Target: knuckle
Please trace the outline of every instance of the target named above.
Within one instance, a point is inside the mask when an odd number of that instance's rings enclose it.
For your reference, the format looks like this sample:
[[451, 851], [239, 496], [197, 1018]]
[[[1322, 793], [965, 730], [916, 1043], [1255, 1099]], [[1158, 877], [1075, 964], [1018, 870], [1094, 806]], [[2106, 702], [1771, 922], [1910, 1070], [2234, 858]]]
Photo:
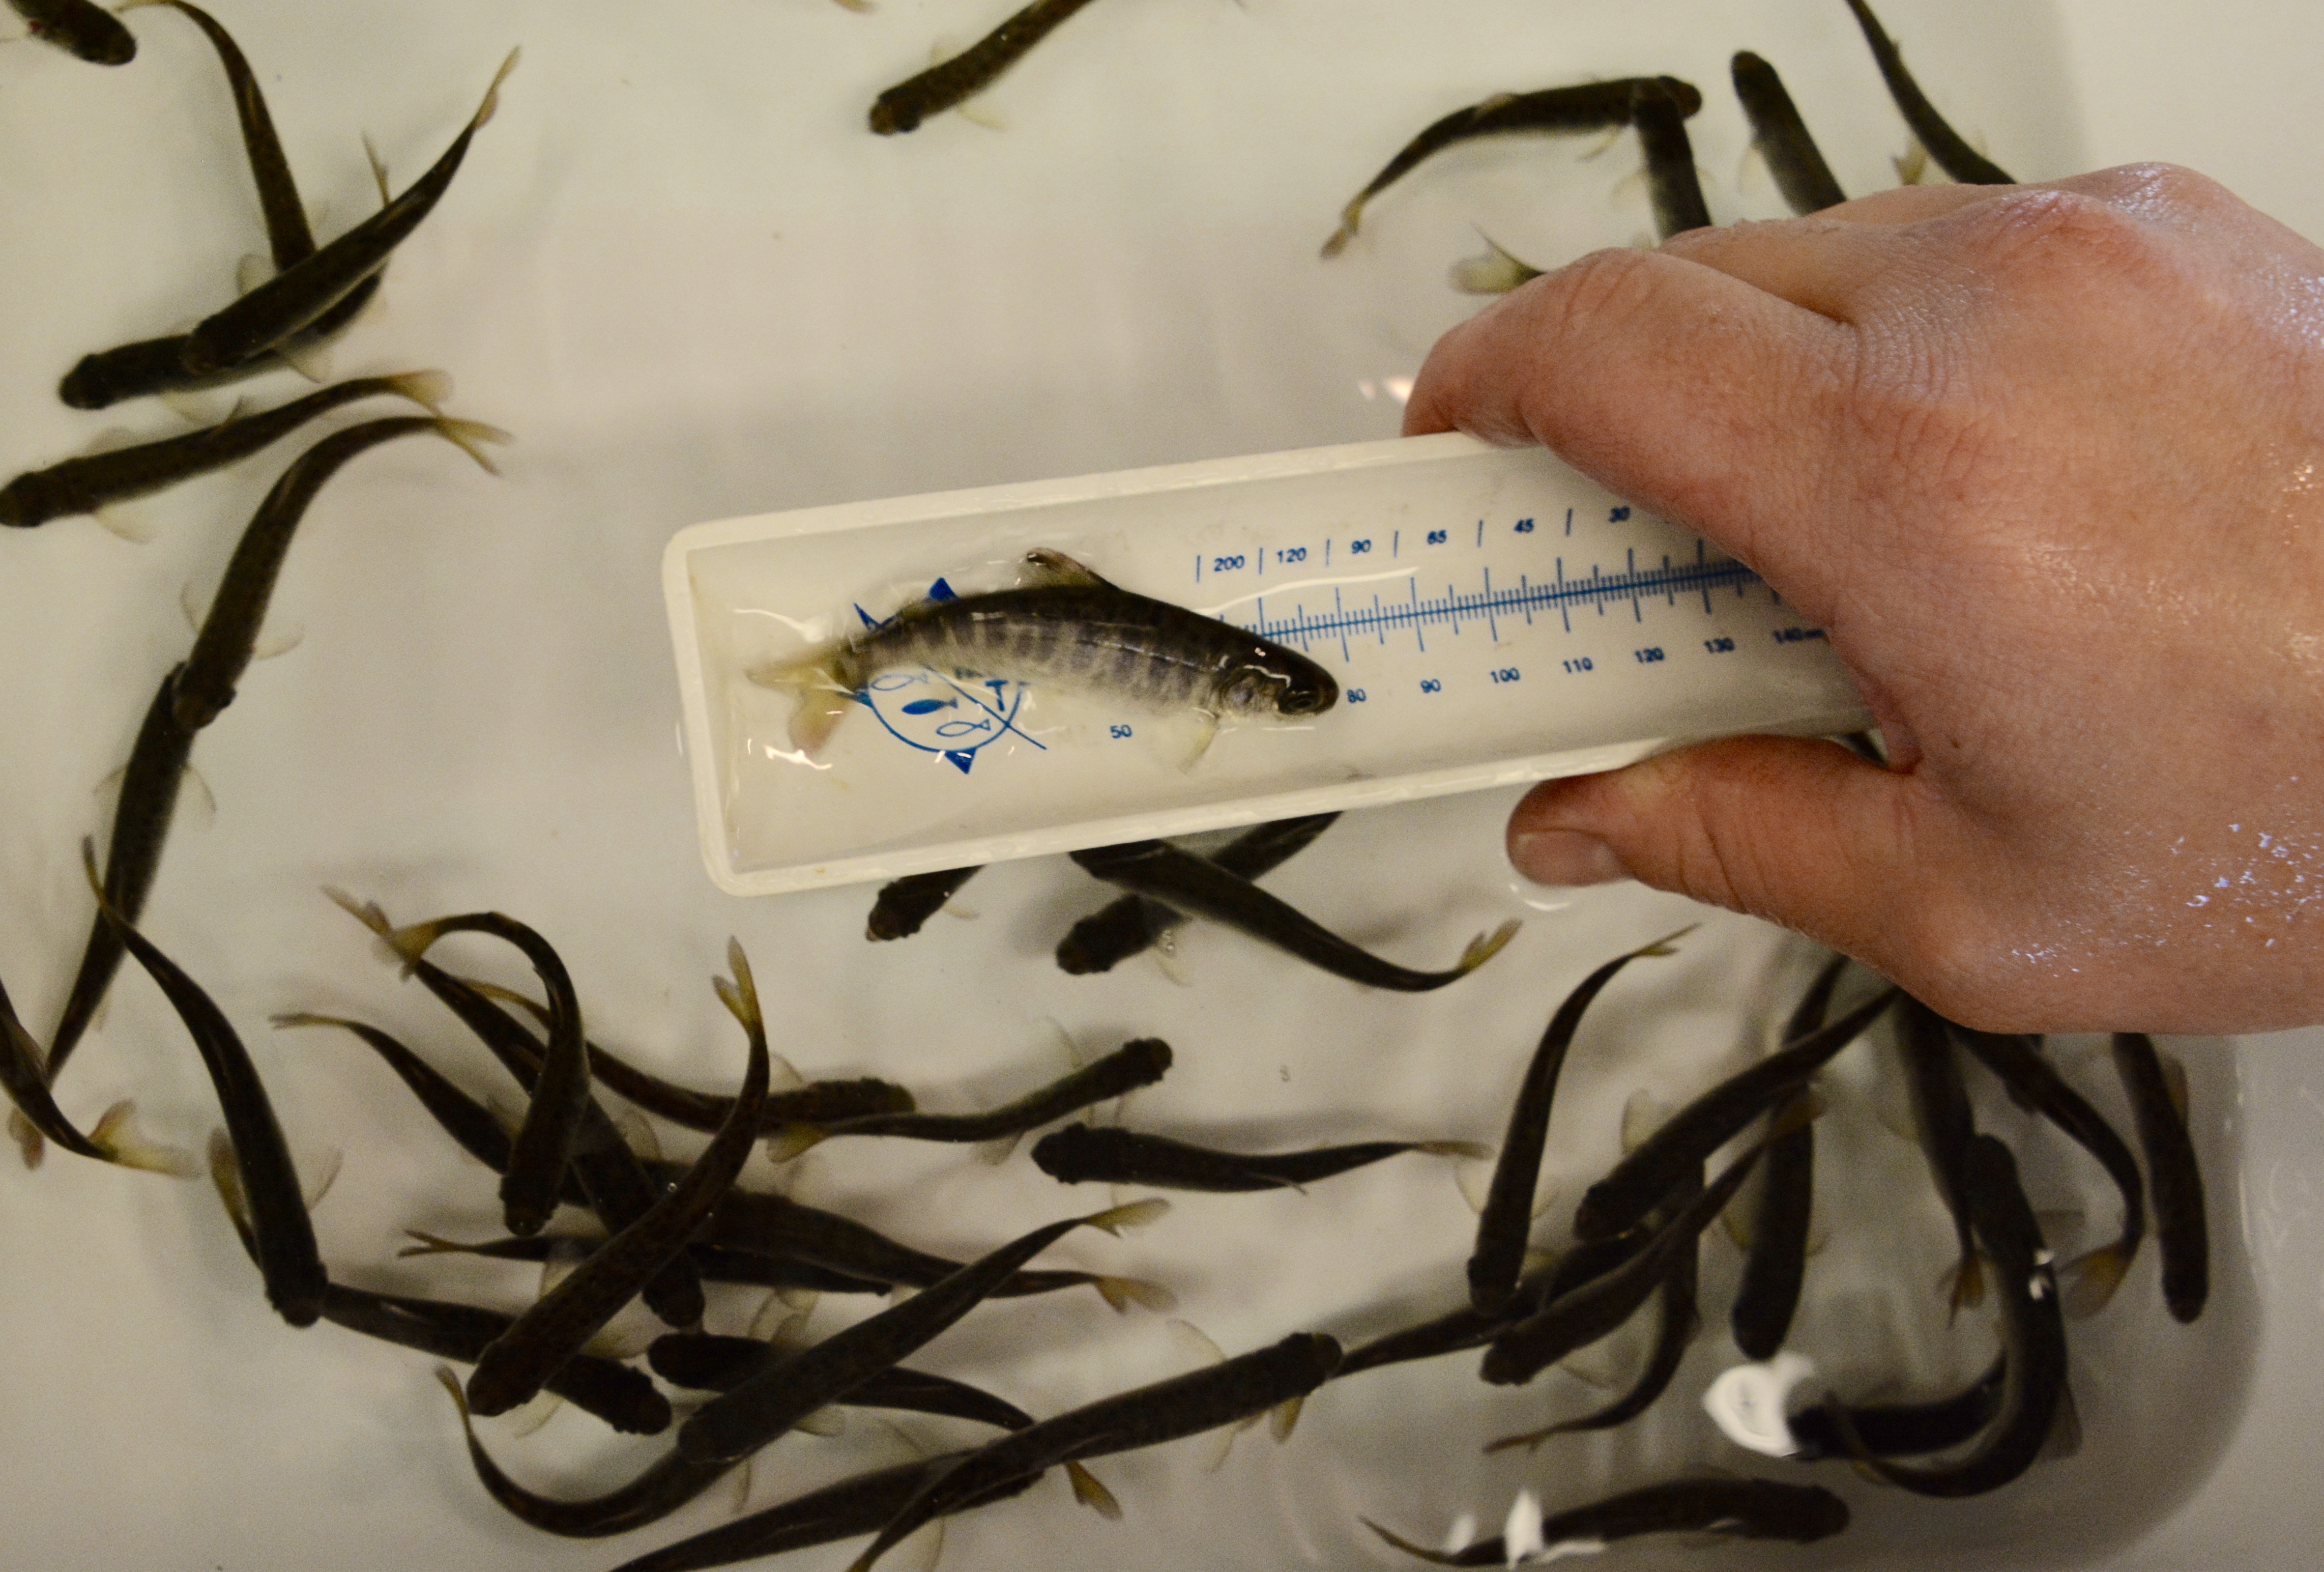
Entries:
[[1536, 349], [1548, 352], [1579, 338], [1617, 336], [1650, 308], [1660, 289], [1660, 269], [1653, 253], [1618, 248], [1590, 253], [1536, 283], [1531, 299], [1535, 311], [1534, 336]]

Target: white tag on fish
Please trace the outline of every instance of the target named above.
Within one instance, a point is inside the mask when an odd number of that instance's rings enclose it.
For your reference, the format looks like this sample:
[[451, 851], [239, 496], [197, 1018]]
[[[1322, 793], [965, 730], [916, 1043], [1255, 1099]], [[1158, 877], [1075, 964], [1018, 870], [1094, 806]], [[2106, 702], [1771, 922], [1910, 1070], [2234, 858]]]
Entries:
[[1720, 1374], [1704, 1393], [1702, 1404], [1720, 1430], [1733, 1443], [1768, 1457], [1784, 1457], [1795, 1455], [1801, 1448], [1789, 1426], [1786, 1411], [1790, 1392], [1816, 1373], [1812, 1362], [1794, 1351], [1783, 1350], [1766, 1363], [1738, 1365]]

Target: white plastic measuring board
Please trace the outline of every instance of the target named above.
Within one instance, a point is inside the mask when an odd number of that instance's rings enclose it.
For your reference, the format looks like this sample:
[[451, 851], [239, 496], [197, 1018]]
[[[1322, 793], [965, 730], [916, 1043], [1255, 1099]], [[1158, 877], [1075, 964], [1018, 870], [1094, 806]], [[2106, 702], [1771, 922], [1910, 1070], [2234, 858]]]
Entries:
[[[1744, 731], [1838, 732], [1869, 723], [1859, 697], [1822, 640], [1746, 568], [1673, 526], [1635, 510], [1542, 450], [1500, 450], [1451, 434], [828, 507], [695, 526], [672, 538], [663, 565], [705, 857], [715, 881], [732, 893], [765, 895], [1609, 768], [1682, 741]], [[927, 595], [971, 594], [1019, 583], [1018, 562], [1035, 546], [1061, 550], [1116, 584], [1256, 630], [1321, 661], [1342, 687], [1335, 708], [1302, 724], [1228, 726], [1203, 749], [1201, 725], [1086, 693], [1060, 693], [985, 674], [910, 668], [875, 678], [814, 758], [791, 742], [792, 695], [748, 681], [749, 668], [823, 647]]]

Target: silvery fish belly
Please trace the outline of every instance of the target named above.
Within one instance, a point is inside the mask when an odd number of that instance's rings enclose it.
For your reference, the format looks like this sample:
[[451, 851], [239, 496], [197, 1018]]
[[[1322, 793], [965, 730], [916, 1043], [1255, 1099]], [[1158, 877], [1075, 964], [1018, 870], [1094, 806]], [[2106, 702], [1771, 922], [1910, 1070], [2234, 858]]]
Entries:
[[989, 676], [1095, 691], [1157, 709], [1198, 712], [1221, 720], [1295, 719], [1323, 713], [1338, 700], [1337, 683], [1308, 657], [1226, 623], [1100, 582], [1039, 584], [910, 606], [874, 630], [819, 654], [752, 669], [752, 681], [799, 692], [801, 704], [791, 724], [793, 742], [812, 754], [820, 749], [844, 713], [853, 695], [882, 672], [910, 666], [970, 669]]

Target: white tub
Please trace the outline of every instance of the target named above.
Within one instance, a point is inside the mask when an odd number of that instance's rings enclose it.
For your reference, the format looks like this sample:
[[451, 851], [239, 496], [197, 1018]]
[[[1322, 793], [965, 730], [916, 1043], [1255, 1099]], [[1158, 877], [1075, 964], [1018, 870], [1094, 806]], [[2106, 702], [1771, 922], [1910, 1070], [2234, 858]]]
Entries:
[[[374, 201], [356, 133], [369, 130], [401, 185], [432, 160], [512, 42], [525, 59], [450, 194], [337, 357], [349, 370], [442, 364], [457, 373], [456, 411], [499, 421], [521, 438], [499, 483], [431, 442], [360, 459], [322, 495], [275, 602], [277, 628], [306, 638], [259, 666], [195, 756], [216, 814], [189, 802], [144, 926], [214, 992], [250, 1039], [303, 1165], [346, 1157], [317, 1217], [326, 1256], [350, 1282], [520, 1302], [524, 1275], [478, 1263], [394, 1260], [405, 1227], [483, 1236], [497, 1230], [488, 1179], [431, 1131], [398, 1086], [349, 1043], [264, 1025], [286, 1009], [341, 1011], [380, 1021], [482, 1091], [494, 1072], [315, 890], [341, 884], [403, 919], [487, 905], [531, 920], [564, 949], [595, 1034], [706, 1085], [733, 1077], [740, 1043], [702, 984], [738, 933], [779, 1018], [778, 1045], [808, 1072], [883, 1073], [941, 1108], [991, 1102], [1048, 1078], [1061, 1025], [1085, 1051], [1146, 1031], [1169, 1038], [1180, 1066], [1133, 1106], [1139, 1124], [1294, 1143], [1347, 1132], [1495, 1138], [1517, 1067], [1555, 998], [1605, 956], [1702, 915], [1636, 889], [1570, 901], [1518, 888], [1500, 863], [1496, 794], [1360, 814], [1336, 829], [1277, 887], [1403, 961], [1449, 960], [1479, 930], [1522, 915], [1508, 952], [1445, 992], [1384, 998], [1291, 967], [1215, 933], [1191, 934], [1177, 964], [1187, 987], [1146, 960], [1102, 979], [1063, 977], [1046, 958], [1095, 892], [1069, 866], [1029, 861], [987, 874], [919, 939], [872, 947], [860, 938], [865, 890], [753, 902], [718, 895], [701, 876], [657, 581], [664, 542], [688, 523], [808, 505], [1393, 436], [1395, 388], [1471, 308], [1442, 283], [1455, 256], [1478, 249], [1471, 224], [1537, 261], [1642, 234], [1649, 224], [1625, 143], [1591, 161], [1584, 144], [1449, 155], [1376, 205], [1347, 254], [1314, 256], [1341, 202], [1422, 120], [1488, 91], [1647, 69], [1700, 82], [1713, 210], [1722, 218], [1777, 212], [1723, 83], [1728, 52], [1757, 48], [1779, 64], [1842, 179], [1873, 188], [1904, 135], [1838, 0], [1107, 0], [1056, 34], [990, 102], [1008, 130], [932, 121], [913, 137], [873, 140], [860, 117], [879, 87], [997, 19], [1003, 4], [885, 0], [857, 15], [823, 0], [217, 0], [262, 72], [274, 114], [327, 234]], [[5, 1558], [58, 1568], [605, 1565], [722, 1516], [715, 1502], [636, 1541], [548, 1541], [503, 1517], [470, 1477], [448, 1407], [420, 1358], [328, 1329], [290, 1334], [267, 1310], [208, 1190], [51, 1157], [39, 1174], [0, 1163]], [[2209, 1159], [2219, 1287], [2210, 1314], [2182, 1330], [2154, 1306], [2151, 1258], [2107, 1319], [2075, 1334], [2084, 1452], [1967, 1506], [1904, 1502], [1825, 1467], [1859, 1510], [1852, 1533], [1802, 1553], [1637, 1547], [1632, 1564], [2304, 1566], [2324, 1541], [2310, 1419], [2324, 1391], [2324, 1034], [2182, 1046]], [[212, 308], [261, 245], [215, 59], [181, 17], [133, 16], [143, 58], [120, 72], [29, 46], [0, 49], [0, 431], [11, 467], [83, 446], [106, 425], [173, 429], [165, 411], [76, 416], [48, 389], [76, 354]], [[1475, 1450], [1589, 1391], [1568, 1378], [1482, 1396], [1463, 1364], [1370, 1376], [1325, 1393], [1290, 1447], [1238, 1442], [1215, 1475], [1200, 1441], [1103, 1470], [1130, 1517], [1119, 1526], [1079, 1513], [1045, 1485], [1025, 1501], [962, 1521], [952, 1565], [1391, 1565], [1357, 1514], [1433, 1538], [1459, 1509], [1496, 1520], [1530, 1482], [1555, 1504], [1695, 1466], [1748, 1467], [1681, 1395], [1620, 1434], [1488, 1463]], [[134, 549], [83, 519], [0, 541], [0, 966], [13, 997], [44, 1034], [67, 988], [89, 907], [77, 841], [102, 824], [136, 722], [187, 639], [181, 587], [206, 595], [280, 455], [157, 500]], [[2179, 157], [2323, 236], [2312, 176], [2323, 125], [2308, 76], [2324, 19], [2285, 6], [1890, 2], [1886, 17], [1940, 101], [2013, 170], [2044, 177], [2134, 157]], [[1303, 1196], [1191, 1198], [1157, 1231], [1129, 1243], [1077, 1241], [1059, 1259], [1167, 1281], [1184, 1314], [1231, 1351], [1306, 1325], [1352, 1334], [1455, 1299], [1470, 1215], [1442, 1166], [1407, 1158]], [[1623, 1100], [1657, 1080], [1671, 1096], [1757, 1047], [1808, 959], [1770, 930], [1712, 914], [1679, 958], [1637, 964], [1593, 1016], [1561, 1094], [1554, 1167], [1569, 1188], [1610, 1155]], [[1892, 1245], [1835, 1216], [1819, 1353], [1932, 1381], [1983, 1360], [1973, 1327], [1948, 1340], [1924, 1283], [1942, 1264], [1943, 1234], [1877, 1099], [1834, 1094], [1868, 1209], [1901, 1219]], [[973, 1316], [929, 1354], [1045, 1411], [1184, 1365], [1157, 1317], [1118, 1320], [1089, 1295]], [[1001, 1168], [921, 1151], [818, 1153], [798, 1180], [932, 1248], [971, 1250], [1075, 1203], [1019, 1158]], [[138, 1098], [147, 1127], [198, 1148], [217, 1111], [180, 1030], [144, 979], [128, 974], [60, 1094], [84, 1122], [117, 1095]], [[495, 1452], [529, 1484], [576, 1493], [626, 1477], [654, 1443], [621, 1444], [563, 1412], [524, 1439], [490, 1428]], [[843, 1473], [887, 1447], [874, 1424], [830, 1441], [796, 1438], [770, 1455], [755, 1500]], [[2070, 1162], [2041, 1159], [2044, 1200], [2112, 1214]], [[1706, 1338], [1681, 1376], [1695, 1389], [1723, 1361]], [[1893, 1282], [1877, 1319], [1847, 1283]], [[736, 1329], [756, 1307], [721, 1296], [717, 1325]]]

